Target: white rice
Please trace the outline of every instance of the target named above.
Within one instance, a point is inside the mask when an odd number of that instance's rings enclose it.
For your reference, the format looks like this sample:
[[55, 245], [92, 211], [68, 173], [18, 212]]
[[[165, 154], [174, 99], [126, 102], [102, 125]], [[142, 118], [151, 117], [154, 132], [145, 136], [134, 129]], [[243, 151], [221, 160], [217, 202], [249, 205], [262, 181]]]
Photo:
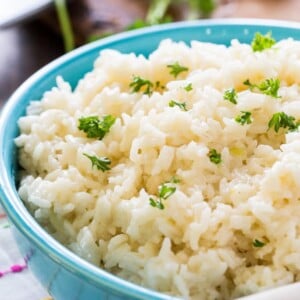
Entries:
[[[130, 54], [122, 54], [113, 50], [103, 50], [94, 65], [94, 69], [84, 77], [73, 92], [68, 83], [58, 78], [56, 87], [45, 93], [41, 101], [32, 102], [25, 117], [19, 120], [21, 135], [15, 139], [20, 151], [20, 163], [24, 170], [18, 193], [39, 222], [58, 239], [83, 258], [121, 277], [149, 288], [186, 299], [230, 299], [300, 280], [300, 133], [280, 129], [277, 133], [267, 125], [273, 114], [282, 111], [300, 120], [300, 42], [287, 39], [262, 52], [253, 52], [250, 46], [233, 40], [230, 47], [193, 41], [190, 46], [166, 40], [147, 58]], [[79, 117], [113, 115], [117, 119], [107, 135], [101, 140], [87, 137], [78, 127]], [[242, 83], [247, 79], [257, 84], [268, 78], [280, 78], [279, 98], [273, 98], [258, 91], [251, 91]], [[157, 199], [158, 187], [174, 176], [181, 180], [176, 185], [176, 192], [164, 201], [165, 209], [150, 206], [149, 197]], [[164, 85], [165, 89], [146, 95], [141, 92], [133, 93], [129, 87], [134, 75]], [[104, 172], [93, 168], [89, 159], [83, 153], [111, 158], [111, 170]], [[242, 125], [234, 120], [241, 111], [251, 111], [253, 123]], [[224, 90], [234, 87], [238, 93], [237, 105], [223, 99]], [[167, 66], [176, 62], [189, 68], [174, 78]], [[222, 162], [217, 165], [209, 160], [208, 153], [212, 148], [221, 154]], [[170, 99], [186, 103], [187, 111], [169, 105]], [[263, 248], [252, 245], [255, 239], [264, 242]], [[185, 87], [191, 83], [192, 91], [186, 91]]]

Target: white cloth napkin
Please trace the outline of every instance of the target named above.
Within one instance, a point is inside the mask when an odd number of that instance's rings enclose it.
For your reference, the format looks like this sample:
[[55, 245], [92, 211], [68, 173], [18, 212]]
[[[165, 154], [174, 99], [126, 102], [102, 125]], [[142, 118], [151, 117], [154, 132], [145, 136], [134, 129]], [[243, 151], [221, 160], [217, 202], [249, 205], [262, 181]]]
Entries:
[[6, 216], [0, 205], [0, 300], [45, 300], [51, 299], [47, 293], [40, 284], [27, 267], [25, 262], [19, 251], [16, 243], [14, 239]]

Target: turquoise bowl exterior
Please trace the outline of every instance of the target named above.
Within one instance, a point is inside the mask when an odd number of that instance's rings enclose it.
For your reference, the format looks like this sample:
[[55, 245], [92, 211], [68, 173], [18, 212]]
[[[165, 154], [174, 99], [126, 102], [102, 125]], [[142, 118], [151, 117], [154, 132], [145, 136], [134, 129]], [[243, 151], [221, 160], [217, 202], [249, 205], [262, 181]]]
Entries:
[[39, 226], [25, 208], [17, 193], [15, 179], [17, 171], [16, 150], [14, 139], [18, 134], [17, 120], [24, 114], [26, 107], [31, 100], [40, 99], [43, 93], [55, 85], [55, 79], [59, 74], [74, 87], [78, 81], [84, 74], [92, 69], [93, 62], [103, 48], [112, 48], [126, 53], [133, 52], [146, 56], [156, 48], [162, 39], [170, 38], [176, 41], [184, 41], [188, 43], [192, 40], [197, 40], [229, 45], [231, 40], [236, 38], [243, 42], [250, 43], [255, 32], [265, 33], [270, 31], [277, 40], [289, 37], [300, 40], [300, 27], [299, 23], [260, 20], [230, 19], [225, 20], [208, 20], [167, 24], [133, 31], [112, 36], [87, 45], [65, 55], [49, 64], [29, 78], [11, 97], [3, 109], [0, 122], [0, 192], [1, 202], [13, 226], [13, 230], [22, 255], [28, 260], [29, 267], [52, 297], [56, 300], [82, 300], [105, 299], [109, 300], [160, 299], [175, 299], [170, 296], [161, 294], [133, 284], [108, 273], [88, 263], [75, 255], [52, 238]]

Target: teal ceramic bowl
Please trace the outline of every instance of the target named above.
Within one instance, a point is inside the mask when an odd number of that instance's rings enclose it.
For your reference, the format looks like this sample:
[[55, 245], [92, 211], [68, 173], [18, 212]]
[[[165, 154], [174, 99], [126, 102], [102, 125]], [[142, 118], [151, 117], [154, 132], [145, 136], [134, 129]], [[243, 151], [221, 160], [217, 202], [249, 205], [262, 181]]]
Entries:
[[110, 300], [131, 299], [173, 299], [172, 297], [135, 285], [99, 269], [78, 257], [56, 241], [40, 227], [26, 209], [18, 195], [15, 180], [17, 171], [16, 150], [14, 139], [18, 134], [17, 120], [25, 113], [25, 108], [32, 99], [40, 99], [43, 93], [55, 85], [55, 77], [60, 75], [74, 86], [81, 77], [92, 68], [93, 62], [98, 55], [99, 51], [106, 48], [113, 48], [126, 53], [131, 52], [147, 55], [156, 48], [162, 39], [169, 38], [178, 41], [185, 41], [198, 40], [228, 45], [232, 39], [236, 38], [243, 42], [249, 43], [255, 32], [265, 33], [270, 31], [277, 40], [290, 37], [300, 40], [300, 23], [254, 20], [239, 20], [218, 20], [174, 23], [138, 30], [116, 35], [85, 46], [65, 55], [46, 66], [31, 77], [14, 93], [5, 106], [2, 112], [0, 124], [0, 190], [1, 202], [13, 226], [13, 230], [22, 255], [27, 258], [29, 267], [52, 297], [56, 300], [80, 300], [103, 299]]

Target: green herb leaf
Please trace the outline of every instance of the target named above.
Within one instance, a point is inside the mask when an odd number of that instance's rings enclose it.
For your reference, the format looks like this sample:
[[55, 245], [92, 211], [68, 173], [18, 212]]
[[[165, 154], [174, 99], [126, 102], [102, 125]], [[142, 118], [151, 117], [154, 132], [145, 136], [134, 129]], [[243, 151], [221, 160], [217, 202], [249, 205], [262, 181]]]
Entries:
[[154, 207], [158, 208], [162, 210], [165, 208], [164, 204], [162, 203], [162, 199], [160, 199], [160, 198], [156, 200], [151, 197], [150, 196], [149, 201], [150, 205]]
[[109, 165], [111, 164], [111, 160], [109, 158], [105, 157], [100, 157], [88, 155], [87, 153], [83, 153], [83, 155], [90, 159], [91, 163], [92, 163], [92, 167], [96, 167], [97, 169], [102, 171], [103, 172], [104, 172], [111, 169], [110, 168]]
[[263, 242], [257, 239], [255, 239], [252, 243], [253, 246], [257, 248], [263, 248], [261, 247], [265, 246], [266, 243]]
[[273, 127], [276, 133], [277, 132], [278, 132], [280, 128], [286, 128], [290, 131], [294, 131], [297, 130], [300, 124], [299, 122], [296, 122], [294, 117], [292, 116], [290, 116], [283, 112], [274, 113], [268, 124], [268, 128], [270, 129]]
[[151, 25], [142, 19], [136, 19], [135, 21], [128, 26], [127, 27], [126, 29], [129, 30], [137, 29], [149, 26]]
[[158, 188], [158, 199], [154, 199], [151, 197], [149, 198], [149, 202], [151, 206], [156, 207], [160, 209], [164, 209], [165, 207], [163, 203], [163, 200], [165, 200], [169, 198], [170, 196], [176, 192], [176, 187], [173, 185], [180, 182], [180, 180], [174, 176], [170, 179], [171, 180], [161, 184]]
[[266, 80], [262, 82], [257, 86], [260, 91], [264, 94], [271, 96], [275, 98], [280, 98], [279, 94], [278, 96], [278, 91], [280, 87], [280, 83], [279, 79], [275, 79], [271, 78], [272, 79], [266, 79]]
[[96, 138], [103, 139], [105, 135], [109, 132], [111, 127], [114, 123], [116, 119], [112, 116], [110, 115], [106, 115], [101, 119], [97, 116], [80, 117], [79, 122], [78, 129], [84, 131], [87, 135], [88, 138]]
[[165, 90], [166, 87], [159, 81], [156, 81], [154, 85], [155, 90], [162, 90], [160, 91]]
[[[190, 19], [202, 17], [202, 18], [206, 18], [210, 17], [211, 13], [213, 12], [216, 7], [216, 0], [188, 0], [190, 7], [191, 12], [189, 17]], [[199, 14], [200, 12], [200, 16]]]
[[245, 111], [241, 111], [241, 114], [236, 117], [235, 120], [237, 122], [241, 124], [242, 125], [248, 124], [252, 123], [251, 112]]
[[164, 183], [165, 184], [160, 185], [158, 190], [159, 194], [158, 193], [159, 198], [164, 199], [164, 200], [168, 198], [174, 193], [175, 193], [176, 189], [176, 187], [170, 186], [168, 184]]
[[192, 83], [190, 83], [183, 88], [188, 92], [192, 90], [193, 90], [193, 88]]
[[252, 84], [249, 79], [247, 79], [242, 83], [247, 86], [248, 86], [251, 91], [253, 91], [256, 86], [257, 85]]
[[56, 12], [58, 17], [59, 23], [63, 38], [65, 50], [67, 52], [73, 50], [75, 47], [74, 35], [69, 14], [68, 12], [66, 0], [54, 0], [54, 4], [56, 9]]
[[280, 83], [279, 79], [271, 78], [269, 79], [267, 79], [258, 84], [252, 84], [249, 79], [245, 80], [243, 83], [250, 88], [251, 91], [254, 91], [256, 89], [262, 92], [263, 94], [271, 96], [275, 98], [280, 98], [279, 94], [278, 96], [278, 91], [280, 87]]
[[170, 0], [152, 0], [150, 3], [150, 4], [146, 17], [146, 23], [150, 25], [159, 24], [159, 23], [163, 23], [166, 17], [165, 15], [169, 6], [172, 1]]
[[169, 103], [169, 107], [171, 107], [178, 106], [181, 110], [186, 111], [187, 111], [186, 104], [185, 102], [177, 102], [173, 100], [172, 99]]
[[262, 33], [257, 32], [254, 37], [251, 44], [252, 48], [252, 50], [256, 52], [260, 52], [266, 49], [268, 49], [272, 47], [276, 42], [274, 38], [273, 39], [270, 32], [269, 32], [265, 35], [260, 34]]
[[177, 62], [173, 63], [175, 64], [170, 64], [166, 66], [170, 69], [170, 74], [174, 76], [176, 79], [178, 75], [183, 72], [187, 72], [189, 70], [188, 67], [182, 66]]
[[217, 149], [210, 149], [209, 154], [208, 152], [208, 156], [211, 162], [215, 164], [220, 164], [222, 162], [221, 153], [219, 153], [215, 150]]
[[228, 101], [234, 104], [237, 104], [237, 94], [234, 88], [230, 88], [232, 89], [229, 89], [224, 92], [223, 99]]
[[132, 92], [138, 92], [143, 91], [143, 93], [147, 95], [151, 95], [153, 91], [153, 83], [150, 81], [146, 79], [144, 79], [139, 76], [134, 76], [132, 81], [129, 86], [132, 88]]
[[145, 18], [147, 19], [145, 20], [141, 19], [137, 19], [132, 23], [128, 26], [127, 26], [125, 30], [131, 30], [138, 29], [150, 26], [156, 24], [160, 24], [169, 23], [173, 20], [171, 16], [167, 15], [161, 17], [161, 18], [158, 16], [152, 16], [152, 12], [150, 9], [148, 15], [150, 16]]
[[112, 31], [106, 31], [108, 32], [104, 32], [100, 34], [100, 33], [91, 34], [86, 37], [86, 43], [90, 43], [106, 37], [113, 35], [115, 33]]

